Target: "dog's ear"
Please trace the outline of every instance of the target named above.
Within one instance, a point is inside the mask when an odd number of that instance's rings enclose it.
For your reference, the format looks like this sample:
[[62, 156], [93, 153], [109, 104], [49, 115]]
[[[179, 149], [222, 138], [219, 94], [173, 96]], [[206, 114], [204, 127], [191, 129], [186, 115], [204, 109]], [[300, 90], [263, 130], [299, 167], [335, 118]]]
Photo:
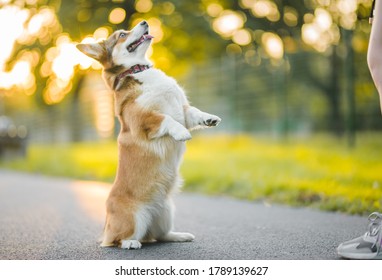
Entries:
[[103, 43], [96, 43], [82, 44], [82, 43], [76, 45], [77, 49], [79, 50], [88, 56], [100, 62], [102, 62], [105, 57], [106, 53], [106, 51]]

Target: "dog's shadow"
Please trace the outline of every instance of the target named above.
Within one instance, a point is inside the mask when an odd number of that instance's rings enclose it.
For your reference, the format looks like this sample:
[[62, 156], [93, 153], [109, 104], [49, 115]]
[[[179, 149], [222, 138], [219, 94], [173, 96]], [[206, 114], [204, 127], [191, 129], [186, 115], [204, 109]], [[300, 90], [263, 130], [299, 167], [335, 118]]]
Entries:
[[121, 249], [121, 248], [117, 246], [113, 247], [106, 247], [101, 249], [106, 250], [110, 252], [113, 251], [113, 252], [117, 251], [128, 252], [133, 252], [148, 251], [160, 249], [162, 250], [165, 249], [173, 249], [173, 248], [183, 244], [190, 244], [193, 242], [160, 242], [155, 241], [151, 242], [142, 242], [142, 247], [139, 249]]
[[150, 243], [142, 243], [142, 247], [139, 249], [132, 249], [128, 250], [117, 247], [113, 247], [101, 248], [100, 254], [100, 259], [104, 259], [115, 260], [119, 259], [122, 260], [156, 260], [160, 259], [164, 260], [177, 259], [188, 259], [189, 257], [186, 253], [192, 251], [186, 244], [190, 244], [193, 242], [152, 242]]

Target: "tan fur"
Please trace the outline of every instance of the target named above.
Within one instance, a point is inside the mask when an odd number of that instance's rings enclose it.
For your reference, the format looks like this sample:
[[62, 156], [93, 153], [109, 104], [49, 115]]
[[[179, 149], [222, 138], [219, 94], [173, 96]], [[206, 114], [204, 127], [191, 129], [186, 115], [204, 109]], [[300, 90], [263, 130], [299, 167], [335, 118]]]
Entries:
[[144, 203], [150, 200], [155, 192], [155, 182], [159, 175], [158, 166], [161, 158], [136, 143], [150, 140], [151, 136], [156, 133], [163, 119], [163, 117], [157, 113], [142, 108], [134, 102], [139, 95], [139, 83], [132, 79], [121, 91], [115, 92], [115, 107], [121, 126], [121, 130], [118, 138], [119, 152], [119, 158], [117, 174], [114, 184], [107, 201], [107, 218], [105, 228], [103, 246], [112, 246], [124, 239], [128, 239], [134, 232], [134, 214], [137, 210], [140, 204]]
[[107, 40], [93, 44], [77, 44], [79, 50], [103, 64], [103, 78], [110, 89], [114, 91], [115, 103], [115, 113], [121, 125], [118, 141], [119, 156], [117, 174], [106, 204], [107, 213], [103, 239], [101, 246], [112, 246], [119, 245], [123, 248], [140, 248], [140, 241], [152, 239], [164, 241], [183, 242], [192, 241], [195, 237], [189, 233], [173, 232], [173, 208], [171, 200], [171, 193], [180, 186], [181, 181], [178, 171], [182, 156], [185, 148], [184, 141], [191, 139], [191, 135], [188, 130], [203, 126], [213, 126], [220, 122], [219, 117], [202, 112], [194, 107], [190, 106], [184, 93], [174, 80], [157, 70], [147, 70], [149, 77], [142, 74], [138, 80], [132, 75], [125, 75], [131, 65], [126, 66], [127, 58], [135, 59], [132, 52], [143, 53], [130, 46], [136, 46], [136, 42], [141, 43], [140, 38], [147, 39], [148, 27], [147, 22], [142, 22], [130, 31], [119, 30], [113, 33]]
[[111, 246], [116, 244], [123, 239], [129, 239], [134, 232], [134, 224], [135, 226], [134, 214], [137, 210], [139, 205], [150, 200], [151, 196], [154, 192], [153, 188], [159, 160], [156, 156], [147, 154], [146, 151], [128, 139], [129, 134], [126, 134], [127, 138], [123, 137], [126, 143], [119, 144], [119, 159], [117, 175], [112, 189], [107, 200], [106, 206], [107, 210], [107, 216], [104, 234], [104, 240], [101, 246]]
[[[134, 214], [140, 204], [149, 201], [154, 192], [154, 184], [158, 171], [159, 158], [155, 154], [151, 153], [136, 143], [149, 140], [154, 133], [158, 130], [163, 119], [163, 117], [156, 113], [139, 107], [135, 102], [136, 98], [140, 95], [139, 83], [131, 77], [126, 77], [122, 82], [117, 91], [114, 91], [115, 103], [115, 112], [119, 119], [121, 126], [121, 130], [118, 138], [119, 152], [119, 157], [118, 168], [116, 178], [106, 204], [107, 214], [103, 240], [101, 246], [114, 246], [124, 239], [128, 239], [133, 235], [135, 222], [134, 218]], [[103, 54], [96, 57], [104, 66], [103, 77], [108, 86], [112, 89], [117, 75], [121, 73], [124, 69], [121, 67], [115, 66], [110, 58], [113, 47], [117, 44], [122, 43], [126, 39], [117, 39], [119, 32], [117, 32], [101, 43]]]

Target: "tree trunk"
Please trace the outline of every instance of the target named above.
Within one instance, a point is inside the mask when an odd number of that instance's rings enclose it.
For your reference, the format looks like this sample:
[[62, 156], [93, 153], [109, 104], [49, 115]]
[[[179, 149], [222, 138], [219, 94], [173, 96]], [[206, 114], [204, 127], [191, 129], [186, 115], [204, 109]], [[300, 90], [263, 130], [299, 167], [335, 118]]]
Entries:
[[72, 97], [71, 104], [69, 110], [70, 137], [71, 142], [79, 142], [82, 140], [82, 136], [83, 124], [81, 111], [80, 104], [80, 90], [84, 81], [85, 76], [81, 73], [77, 72], [76, 76], [78, 77], [73, 83]]
[[340, 72], [339, 58], [337, 54], [337, 46], [334, 45], [332, 50], [331, 61], [331, 69], [330, 82], [327, 89], [326, 94], [329, 107], [329, 115], [328, 124], [329, 130], [335, 135], [340, 137], [343, 133], [344, 128], [343, 126], [343, 122], [341, 114], [340, 101], [341, 96], [339, 86], [339, 70]]

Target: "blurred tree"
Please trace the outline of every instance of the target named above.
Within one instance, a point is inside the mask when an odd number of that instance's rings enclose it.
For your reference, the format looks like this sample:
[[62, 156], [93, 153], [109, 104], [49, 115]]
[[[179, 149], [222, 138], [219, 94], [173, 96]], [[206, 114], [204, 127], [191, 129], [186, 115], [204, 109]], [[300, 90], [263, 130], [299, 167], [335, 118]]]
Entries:
[[[240, 0], [236, 1], [220, 0], [175, 1], [171, 0], [99, 0], [95, 1], [85, 0], [0, 0], [0, 22], [3, 26], [0, 35], [3, 45], [0, 57], [0, 89], [9, 92], [24, 92], [28, 95], [34, 94], [37, 104], [44, 106], [58, 104], [67, 96], [73, 99], [71, 105], [73, 125], [78, 125], [80, 116], [77, 106], [79, 90], [86, 70], [90, 68], [99, 69], [100, 67], [75, 50], [74, 42], [105, 38], [116, 29], [129, 27], [144, 19], [148, 20], [155, 37], [153, 47], [155, 65], [174, 76], [184, 74], [194, 63], [205, 62], [228, 53], [259, 60], [269, 59], [277, 68], [287, 56], [293, 68], [301, 68], [307, 71], [298, 71], [299, 79], [319, 88], [326, 98], [330, 112], [329, 123], [333, 131], [340, 131], [342, 127], [340, 99], [340, 66], [347, 49], [340, 43], [341, 29], [352, 30], [353, 46], [356, 53], [366, 53], [368, 28], [364, 21], [357, 21], [357, 18], [366, 18], [371, 6], [370, 1], [362, 0]], [[306, 53], [312, 52], [323, 54], [317, 59], [307, 59]], [[13, 27], [11, 34], [6, 30], [8, 25]], [[54, 111], [53, 106], [48, 106], [50, 111]], [[366, 71], [366, 65], [359, 71]]]
[[[241, 0], [239, 1], [219, 1], [219, 5], [216, 1], [203, 1], [209, 14], [214, 22], [219, 22], [224, 15], [224, 11], [231, 11], [244, 22], [234, 30], [220, 30], [218, 25], [215, 30], [227, 39], [231, 39], [234, 45], [229, 48], [239, 53], [249, 53], [254, 49], [262, 56], [266, 53], [270, 58], [282, 60], [284, 56], [284, 51], [292, 68], [306, 69], [303, 71], [297, 71], [299, 76], [295, 78], [319, 89], [327, 101], [329, 112], [328, 125], [331, 131], [340, 135], [343, 131], [344, 127], [341, 110], [341, 93], [340, 82], [343, 59], [350, 52], [349, 47], [353, 47], [357, 52], [366, 54], [367, 38], [365, 31], [369, 32], [369, 27], [365, 26], [365, 21], [358, 21], [358, 19], [366, 19], [370, 11], [371, 1], [357, 0], [277, 0], [273, 1], [265, 0]], [[342, 44], [340, 39], [344, 30], [351, 30], [350, 36], [354, 35], [353, 46]], [[323, 53], [320, 57], [308, 57], [307, 54], [314, 52]], [[252, 36], [252, 41], [242, 40], [246, 32]], [[222, 9], [221, 13], [215, 13], [213, 9]], [[366, 69], [366, 64], [364, 60], [364, 66], [359, 68]], [[348, 63], [347, 67], [354, 67]]]

